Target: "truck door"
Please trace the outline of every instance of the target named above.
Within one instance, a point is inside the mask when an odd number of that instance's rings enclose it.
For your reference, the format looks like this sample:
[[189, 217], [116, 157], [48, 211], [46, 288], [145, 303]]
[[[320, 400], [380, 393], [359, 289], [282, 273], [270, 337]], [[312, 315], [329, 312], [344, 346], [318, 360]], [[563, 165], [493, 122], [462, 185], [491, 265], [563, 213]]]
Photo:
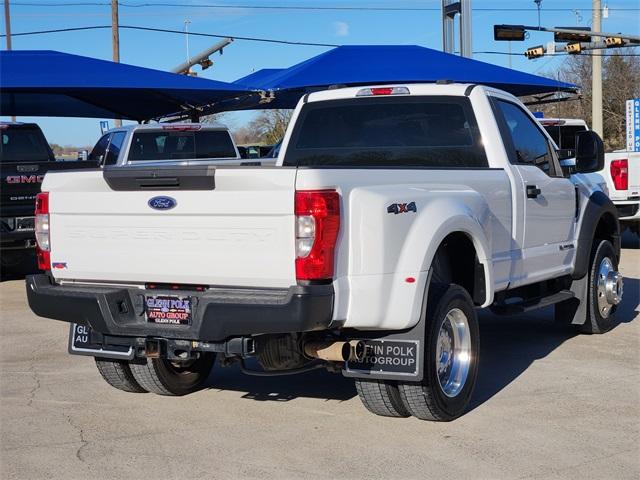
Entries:
[[522, 260], [520, 269], [513, 285], [530, 283], [546, 278], [561, 275], [570, 271], [575, 253], [574, 237], [575, 233], [575, 188], [571, 181], [564, 177], [550, 142], [537, 123], [523, 108], [516, 104], [506, 100], [493, 98], [494, 110], [501, 129], [504, 142], [510, 161], [520, 178], [520, 189], [516, 193], [524, 205], [524, 233], [522, 241]]

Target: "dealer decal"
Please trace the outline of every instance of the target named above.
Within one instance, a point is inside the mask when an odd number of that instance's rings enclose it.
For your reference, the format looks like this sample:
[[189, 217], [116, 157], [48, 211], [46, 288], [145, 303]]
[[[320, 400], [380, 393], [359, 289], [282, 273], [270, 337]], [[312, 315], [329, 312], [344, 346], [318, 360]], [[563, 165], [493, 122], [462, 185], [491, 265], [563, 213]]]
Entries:
[[159, 324], [178, 325], [188, 325], [191, 323], [192, 309], [191, 298], [187, 297], [161, 296], [147, 296], [145, 302], [145, 308], [148, 322]]
[[412, 375], [416, 375], [418, 370], [419, 350], [419, 341], [364, 340], [365, 344], [365, 356], [361, 362], [348, 362], [347, 366], [347, 370], [354, 371], [389, 373]]

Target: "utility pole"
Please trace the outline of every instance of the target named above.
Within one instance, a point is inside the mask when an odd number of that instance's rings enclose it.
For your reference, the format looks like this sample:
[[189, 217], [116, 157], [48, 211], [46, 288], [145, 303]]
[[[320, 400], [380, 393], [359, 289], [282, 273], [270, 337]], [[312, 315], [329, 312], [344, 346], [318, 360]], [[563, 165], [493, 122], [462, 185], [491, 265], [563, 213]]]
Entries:
[[471, 0], [462, 0], [458, 1], [452, 0], [441, 0], [441, 14], [443, 42], [443, 51], [449, 53], [453, 54], [455, 50], [455, 17], [459, 14], [459, 34], [460, 54], [464, 57], [472, 57], [472, 17]]
[[[4, 0], [4, 11], [5, 21], [6, 43], [6, 50], [12, 50], [11, 32], [10, 15], [10, 9], [9, 0]], [[14, 123], [16, 120], [16, 116], [12, 116], [11, 118]]]
[[[592, 57], [592, 122], [591, 129], [603, 137], [602, 94], [602, 54], [593, 52]], [[595, 32], [601, 32], [601, 0], [593, 0], [592, 7], [592, 27]], [[595, 37], [591, 40], [597, 42], [601, 40], [601, 37]]]
[[[118, 4], [118, 0], [111, 0], [112, 20], [112, 49], [113, 61], [119, 63], [120, 61], [119, 38], [119, 25]], [[123, 125], [121, 119], [115, 119], [115, 127], [119, 127]]]
[[12, 50], [11, 36], [10, 13], [10, 9], [9, 0], [4, 0], [4, 12], [5, 20], [6, 42], [6, 50]]

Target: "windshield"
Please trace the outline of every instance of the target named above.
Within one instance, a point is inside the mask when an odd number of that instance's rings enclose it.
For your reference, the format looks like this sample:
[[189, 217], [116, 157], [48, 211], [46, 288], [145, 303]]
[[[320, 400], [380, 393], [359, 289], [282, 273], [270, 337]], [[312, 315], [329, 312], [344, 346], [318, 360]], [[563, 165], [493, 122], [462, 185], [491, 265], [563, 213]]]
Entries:
[[144, 131], [134, 132], [128, 156], [128, 161], [142, 161], [190, 159], [235, 158], [237, 157], [233, 142], [228, 132], [223, 130], [195, 131], [170, 131], [161, 130], [157, 131]]
[[35, 126], [10, 125], [0, 129], [1, 140], [0, 147], [0, 161], [16, 163], [19, 162], [38, 162], [54, 160], [53, 155], [44, 137], [39, 128]]

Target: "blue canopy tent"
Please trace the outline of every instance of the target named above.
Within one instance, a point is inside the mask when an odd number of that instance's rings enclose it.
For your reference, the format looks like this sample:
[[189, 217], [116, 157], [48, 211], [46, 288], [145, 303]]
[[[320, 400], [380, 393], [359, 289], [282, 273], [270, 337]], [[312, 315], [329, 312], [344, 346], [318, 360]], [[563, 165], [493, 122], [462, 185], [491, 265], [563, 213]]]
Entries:
[[1, 51], [0, 56], [0, 115], [114, 118], [144, 120], [176, 114], [185, 114], [197, 108], [212, 105], [221, 100], [241, 97], [249, 93], [241, 86], [217, 81], [193, 77], [53, 51]]
[[[234, 84], [247, 88], [270, 93], [274, 98], [266, 102], [264, 93], [262, 104], [256, 108], [293, 108], [304, 93], [336, 86], [353, 86], [369, 84], [434, 82], [445, 80], [456, 82], [482, 84], [498, 88], [519, 96], [558, 92], [577, 93], [577, 86], [570, 84], [419, 46], [340, 46], [286, 69], [267, 69], [258, 71], [235, 81]], [[247, 108], [246, 99], [241, 108]]]

